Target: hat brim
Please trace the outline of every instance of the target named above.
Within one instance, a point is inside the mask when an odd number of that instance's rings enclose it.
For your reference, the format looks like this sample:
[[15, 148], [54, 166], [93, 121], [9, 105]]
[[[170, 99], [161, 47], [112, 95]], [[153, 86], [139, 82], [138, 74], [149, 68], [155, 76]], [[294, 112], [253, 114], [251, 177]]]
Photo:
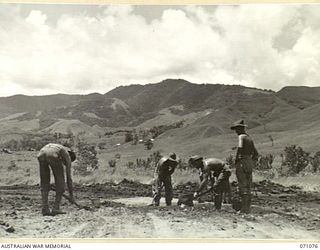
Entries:
[[175, 159], [174, 159], [170, 157], [167, 158], [168, 161], [177, 162], [179, 161], [179, 158]]
[[235, 125], [234, 125], [230, 127], [231, 130], [235, 130], [236, 128], [240, 127], [244, 128], [248, 126], [247, 125], [239, 124]]
[[197, 156], [194, 156], [190, 157], [190, 160], [196, 161], [201, 159], [202, 161], [203, 157], [201, 156], [195, 155]]

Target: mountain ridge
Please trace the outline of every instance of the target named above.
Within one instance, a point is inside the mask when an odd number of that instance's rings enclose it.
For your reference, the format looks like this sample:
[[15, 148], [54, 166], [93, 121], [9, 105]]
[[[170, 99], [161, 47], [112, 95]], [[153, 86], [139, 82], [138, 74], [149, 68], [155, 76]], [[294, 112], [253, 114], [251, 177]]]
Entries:
[[[277, 92], [267, 90], [236, 85], [210, 84], [206, 83], [200, 84], [192, 83], [182, 79], [167, 79], [160, 82], [143, 85], [137, 84], [117, 87], [104, 94], [94, 93], [86, 95], [75, 95], [59, 94], [43, 96], [35, 96], [17, 95], [9, 97], [0, 97], [0, 124], [9, 121], [21, 122], [38, 119], [40, 126], [39, 130], [44, 130], [62, 120], [79, 120], [83, 125], [105, 127], [136, 127], [144, 124], [158, 126], [157, 122], [165, 121], [166, 124], [170, 124], [170, 116], [173, 123], [186, 118], [193, 122], [175, 132], [179, 134], [188, 134], [195, 137], [208, 137], [226, 133], [230, 133], [229, 126], [233, 121], [242, 118], [248, 123], [250, 129], [265, 127], [267, 123], [277, 131], [275, 124], [285, 123], [284, 117], [288, 117], [293, 120], [294, 114], [320, 103], [320, 87], [285, 87]], [[257, 129], [261, 134], [265, 130]], [[159, 119], [165, 115], [166, 119]], [[208, 109], [211, 112], [203, 112]], [[305, 118], [309, 115], [301, 116]]]

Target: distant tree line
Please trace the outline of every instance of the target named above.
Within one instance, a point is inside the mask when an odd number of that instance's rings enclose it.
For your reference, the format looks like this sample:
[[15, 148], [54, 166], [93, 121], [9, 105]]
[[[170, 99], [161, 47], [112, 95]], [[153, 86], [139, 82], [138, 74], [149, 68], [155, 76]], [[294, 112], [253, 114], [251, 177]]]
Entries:
[[7, 148], [13, 151], [38, 151], [44, 146], [49, 143], [59, 143], [69, 147], [71, 147], [73, 143], [73, 139], [74, 139], [73, 135], [67, 134], [56, 133], [54, 134], [47, 134], [31, 136], [31, 135], [26, 136], [21, 139], [17, 140], [18, 139], [12, 139], [6, 142], [1, 145], [3, 148]]

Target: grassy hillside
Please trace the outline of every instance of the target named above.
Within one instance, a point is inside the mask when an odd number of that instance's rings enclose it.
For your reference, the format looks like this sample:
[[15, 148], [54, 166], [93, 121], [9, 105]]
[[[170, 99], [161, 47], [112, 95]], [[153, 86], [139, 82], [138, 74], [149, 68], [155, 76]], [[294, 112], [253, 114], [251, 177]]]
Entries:
[[276, 95], [290, 104], [299, 108], [302, 109], [309, 107], [320, 102], [320, 87], [315, 87], [295, 86], [289, 86], [281, 89]]
[[29, 112], [33, 111], [51, 109], [60, 106], [65, 105], [69, 105], [75, 101], [79, 100], [83, 96], [77, 95], [55, 94], [57, 95], [39, 96], [32, 96], [18, 95], [7, 97], [0, 97], [0, 106], [10, 108], [11, 111], [18, 112]]
[[255, 133], [260, 133], [264, 131], [280, 131], [297, 130], [301, 130], [303, 134], [305, 130], [318, 130], [320, 126], [319, 127], [320, 121], [320, 103], [312, 106], [305, 109], [290, 113], [268, 123], [266, 123], [264, 127], [254, 128]]

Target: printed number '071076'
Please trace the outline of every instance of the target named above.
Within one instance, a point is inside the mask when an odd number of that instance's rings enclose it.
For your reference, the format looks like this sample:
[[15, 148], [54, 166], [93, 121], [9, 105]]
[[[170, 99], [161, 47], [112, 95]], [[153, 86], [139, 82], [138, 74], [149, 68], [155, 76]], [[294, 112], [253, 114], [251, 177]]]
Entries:
[[300, 244], [300, 248], [303, 249], [318, 249], [318, 244]]

